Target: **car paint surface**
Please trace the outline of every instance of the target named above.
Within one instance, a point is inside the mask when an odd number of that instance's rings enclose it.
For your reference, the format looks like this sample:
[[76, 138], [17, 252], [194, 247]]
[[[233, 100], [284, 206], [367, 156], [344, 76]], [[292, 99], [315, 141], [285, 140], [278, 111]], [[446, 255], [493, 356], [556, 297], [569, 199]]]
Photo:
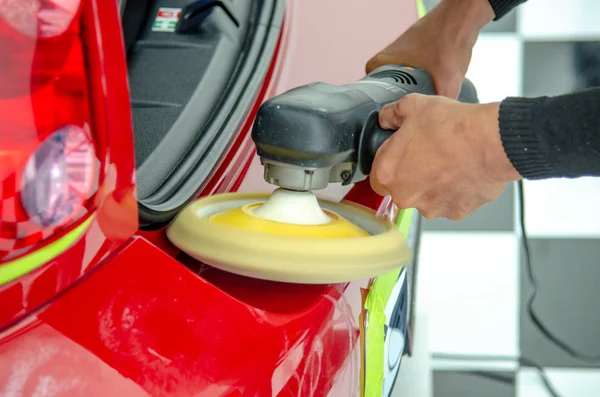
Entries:
[[[184, 396], [229, 397], [254, 396], [344, 397], [360, 395], [364, 380], [362, 372], [364, 357], [361, 335], [364, 326], [363, 307], [369, 281], [335, 285], [293, 285], [251, 279], [222, 272], [187, 258], [163, 238], [161, 231], [133, 235], [137, 227], [131, 140], [122, 139], [127, 121], [106, 119], [115, 129], [107, 129], [107, 139], [113, 139], [111, 158], [124, 159], [122, 164], [110, 163], [105, 181], [106, 197], [84, 237], [57, 258], [14, 283], [0, 286], [0, 396]], [[258, 102], [301, 84], [319, 80], [341, 84], [361, 78], [366, 60], [410, 25], [418, 17], [413, 1], [382, 1], [297, 0], [288, 2], [280, 48]], [[262, 180], [262, 168], [254, 154], [248, 130], [252, 120], [252, 114], [234, 144], [200, 194], [273, 189]], [[128, 93], [112, 94], [125, 75], [124, 56], [114, 55], [123, 71], [104, 70], [107, 79], [112, 72], [116, 76], [97, 91], [124, 102]], [[116, 23], [116, 14], [100, 0], [91, 0], [94, 10], [86, 21], [103, 30], [99, 21]], [[349, 193], [348, 198], [378, 210], [382, 203], [365, 182]], [[340, 201], [349, 189], [333, 186], [318, 194]], [[115, 51], [121, 40], [105, 29], [104, 51]]]

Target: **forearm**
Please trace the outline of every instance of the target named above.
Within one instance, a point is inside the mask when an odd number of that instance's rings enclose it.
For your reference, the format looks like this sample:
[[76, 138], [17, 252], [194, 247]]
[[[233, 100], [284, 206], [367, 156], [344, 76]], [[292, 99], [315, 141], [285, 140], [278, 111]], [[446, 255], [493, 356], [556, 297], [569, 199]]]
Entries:
[[442, 30], [447, 39], [458, 43], [463, 46], [473, 47], [482, 28], [492, 21], [495, 15], [490, 3], [488, 0], [442, 0], [431, 12], [433, 18], [437, 19], [438, 23], [438, 28]]
[[515, 168], [524, 179], [538, 179], [560, 177], [600, 176], [600, 88], [575, 93], [553, 97], [525, 98], [507, 98], [499, 106], [498, 120], [501, 138], [506, 154]]
[[432, 13], [439, 13], [444, 15], [444, 27], [449, 28], [449, 32], [455, 37], [461, 39], [465, 37], [476, 37], [481, 29], [491, 21], [500, 19], [514, 8], [528, 0], [442, 0], [432, 11]]

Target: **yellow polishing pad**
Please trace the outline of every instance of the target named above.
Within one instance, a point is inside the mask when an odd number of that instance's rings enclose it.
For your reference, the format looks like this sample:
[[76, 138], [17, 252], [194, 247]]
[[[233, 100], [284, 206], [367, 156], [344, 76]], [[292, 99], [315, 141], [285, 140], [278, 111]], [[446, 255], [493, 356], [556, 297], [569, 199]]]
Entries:
[[269, 198], [269, 194], [255, 193], [229, 193], [199, 199], [187, 206], [177, 217], [167, 229], [167, 235], [173, 244], [189, 255], [205, 263], [223, 270], [246, 276], [275, 281], [317, 284], [337, 283], [372, 278], [402, 267], [410, 261], [412, 254], [399, 230], [389, 221], [378, 217], [371, 209], [349, 202], [338, 203], [322, 200], [318, 203], [331, 221], [316, 225], [302, 225], [286, 223], [260, 218], [253, 212]]
[[355, 225], [344, 218], [330, 211], [325, 211], [331, 220], [329, 223], [316, 225], [301, 225], [279, 222], [260, 218], [254, 214], [254, 210], [262, 205], [262, 202], [256, 202], [215, 214], [209, 217], [208, 221], [213, 224], [228, 225], [240, 229], [252, 231], [259, 233], [271, 235], [290, 236], [314, 238], [349, 238], [369, 235], [366, 231]]

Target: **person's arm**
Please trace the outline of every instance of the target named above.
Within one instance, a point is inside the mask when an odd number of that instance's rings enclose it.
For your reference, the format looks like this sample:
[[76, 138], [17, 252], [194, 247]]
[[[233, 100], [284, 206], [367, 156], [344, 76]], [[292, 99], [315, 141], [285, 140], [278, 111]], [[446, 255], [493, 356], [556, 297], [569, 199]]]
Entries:
[[391, 63], [413, 63], [428, 70], [434, 79], [439, 96], [408, 95], [396, 102], [385, 106], [379, 113], [379, 123], [383, 129], [397, 130], [380, 148], [375, 157], [370, 178], [373, 189], [381, 195], [390, 194], [399, 208], [417, 208], [426, 218], [445, 217], [455, 220], [462, 219], [480, 206], [499, 197], [507, 183], [525, 178], [530, 179], [565, 177], [600, 176], [600, 88], [560, 96], [532, 98], [509, 97], [501, 102], [485, 104], [463, 104], [443, 96], [455, 98], [470, 61], [471, 47], [480, 29], [489, 21], [500, 18], [524, 0], [443, 0], [438, 6], [373, 59]]
[[437, 94], [454, 98], [458, 97], [461, 85], [470, 62], [472, 50], [477, 40], [480, 30], [493, 20], [498, 20], [515, 7], [527, 0], [442, 0], [422, 18], [414, 24], [388, 45], [373, 56], [367, 63], [365, 68], [367, 73], [384, 64], [403, 63], [422, 68], [428, 71], [432, 76], [436, 89]]
[[454, 98], [458, 97], [461, 85], [470, 62], [473, 47], [478, 37], [479, 31], [494, 19], [494, 12], [488, 0], [442, 0], [440, 3], [388, 45], [373, 56], [366, 64], [366, 72], [369, 73], [377, 67], [387, 64], [402, 63], [425, 69], [430, 73], [434, 82], [437, 94]]
[[512, 164], [522, 177], [528, 179], [540, 179], [558, 177], [600, 176], [600, 87], [580, 92], [552, 97], [527, 98], [511, 97], [506, 99], [499, 104], [499, 113], [498, 118], [500, 134], [505, 151]]
[[510, 97], [500, 102], [480, 104], [465, 104], [445, 97], [411, 94], [383, 107], [378, 115], [381, 128], [397, 131], [377, 150], [370, 177], [371, 187], [381, 195], [390, 194], [399, 208], [417, 208], [426, 218], [445, 217], [455, 220], [462, 219], [479, 207], [498, 198], [508, 183], [522, 179], [544, 179], [560, 177], [600, 176], [600, 88], [560, 96], [532, 98]]

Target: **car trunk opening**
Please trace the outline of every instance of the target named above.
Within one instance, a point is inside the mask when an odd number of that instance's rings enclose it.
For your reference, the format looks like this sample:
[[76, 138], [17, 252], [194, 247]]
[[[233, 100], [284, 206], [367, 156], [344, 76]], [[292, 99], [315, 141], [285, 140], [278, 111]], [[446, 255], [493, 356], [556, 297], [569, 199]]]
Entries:
[[134, 133], [140, 226], [146, 229], [155, 229], [168, 223], [197, 192], [226, 151], [248, 114], [260, 89], [274, 54], [283, 17], [284, 1], [276, 0], [217, 1], [207, 0], [121, 0], [119, 4], [122, 12], [123, 30], [127, 55]]

